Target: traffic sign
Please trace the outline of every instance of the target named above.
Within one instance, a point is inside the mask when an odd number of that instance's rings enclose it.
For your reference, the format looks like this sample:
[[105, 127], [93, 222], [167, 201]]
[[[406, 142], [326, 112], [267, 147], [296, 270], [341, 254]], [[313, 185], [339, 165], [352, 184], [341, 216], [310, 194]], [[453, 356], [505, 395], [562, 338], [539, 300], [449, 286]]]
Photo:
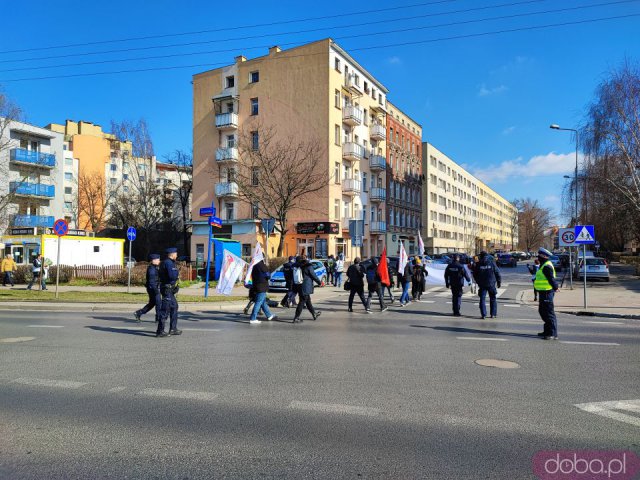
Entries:
[[136, 239], [137, 233], [135, 227], [129, 226], [127, 230], [127, 239], [131, 242], [132, 242]]
[[214, 227], [219, 228], [223, 227], [222, 226], [222, 219], [219, 218], [214, 216], [211, 216], [209, 219], [209, 224]]
[[270, 235], [273, 231], [275, 224], [275, 219], [271, 218], [269, 219], [262, 219], [261, 222], [263, 231], [268, 235]]
[[559, 231], [559, 246], [566, 247], [571, 247], [576, 245], [575, 240], [575, 233], [574, 228], [560, 228]]
[[203, 217], [212, 217], [216, 215], [216, 209], [212, 207], [208, 207], [204, 208], [200, 208], [199, 214]]
[[67, 222], [63, 219], [57, 219], [54, 224], [54, 230], [55, 234], [59, 237], [64, 236], [68, 233], [69, 228]]
[[594, 225], [577, 225], [574, 230], [575, 238], [575, 244], [578, 245], [594, 244], [595, 240]]

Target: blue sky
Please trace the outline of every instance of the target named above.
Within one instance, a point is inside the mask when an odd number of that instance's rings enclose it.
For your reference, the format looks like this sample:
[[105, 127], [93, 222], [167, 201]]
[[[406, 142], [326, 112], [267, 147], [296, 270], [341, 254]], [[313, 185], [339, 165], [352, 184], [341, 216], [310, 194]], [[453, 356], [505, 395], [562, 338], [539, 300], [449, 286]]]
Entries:
[[[610, 0], [542, 0], [525, 3], [506, 0], [448, 0], [424, 6], [405, 7], [430, 2], [417, 0], [360, 3], [328, 1], [309, 9], [309, 3], [296, 1], [231, 3], [184, 1], [127, 2], [116, 0], [104, 5], [70, 1], [55, 9], [50, 2], [33, 0], [28, 8], [16, 9], [4, 26], [0, 51], [214, 29], [214, 33], [16, 53], [0, 53], [0, 85], [24, 110], [28, 121], [39, 125], [71, 119], [92, 121], [108, 128], [111, 120], [146, 118], [152, 131], [157, 155], [162, 157], [175, 149], [191, 149], [191, 74], [208, 69], [202, 67], [108, 75], [7, 82], [19, 78], [202, 64], [231, 63], [237, 53], [252, 57], [265, 54], [267, 45], [297, 44], [332, 36], [390, 90], [390, 100], [423, 125], [425, 138], [509, 199], [530, 196], [557, 210], [564, 174], [573, 171], [575, 149], [570, 133], [549, 130], [550, 122], [571, 128], [581, 121], [598, 82], [626, 57], [640, 62], [640, 17], [442, 41], [426, 41], [441, 38], [640, 13], [640, 0], [615, 3]], [[207, 44], [82, 56], [72, 54], [200, 41], [212, 42]], [[176, 57], [58, 68], [62, 64], [170, 54]], [[340, 18], [229, 30], [233, 27], [349, 13]], [[608, 5], [577, 10], [491, 20], [486, 18], [602, 4]], [[510, 3], [521, 4], [459, 13], [445, 13]], [[361, 48], [413, 42], [423, 43], [357, 51]], [[67, 58], [19, 61], [28, 58], [68, 54]], [[57, 66], [39, 70], [5, 71], [36, 66]], [[354, 12], [390, 8], [394, 10], [359, 15]], [[258, 38], [220, 42], [229, 38], [263, 36]], [[190, 52], [231, 51], [185, 56]], [[305, 33], [290, 33], [310, 29], [319, 30]], [[405, 31], [371, 35], [392, 30]]]

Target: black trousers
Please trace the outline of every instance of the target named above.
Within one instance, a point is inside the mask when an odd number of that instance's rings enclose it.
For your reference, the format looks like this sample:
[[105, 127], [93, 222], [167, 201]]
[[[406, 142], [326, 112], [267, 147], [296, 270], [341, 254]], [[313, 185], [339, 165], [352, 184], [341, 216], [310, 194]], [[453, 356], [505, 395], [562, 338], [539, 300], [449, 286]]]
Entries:
[[165, 326], [166, 320], [169, 319], [170, 323], [169, 329], [173, 330], [177, 329], [178, 311], [178, 303], [171, 286], [162, 288], [162, 304], [161, 312], [159, 316], [158, 327], [157, 331], [158, 333], [163, 331]]
[[462, 287], [457, 287], [451, 286], [452, 300], [453, 315], [459, 315], [461, 307], [462, 301], [463, 291]]
[[303, 293], [299, 291], [299, 299], [298, 304], [296, 308], [295, 314], [295, 318], [299, 318], [301, 314], [304, 307], [307, 308], [314, 318], [316, 317], [316, 313], [311, 301], [311, 296]]
[[383, 290], [381, 285], [378, 285], [374, 291], [370, 287], [369, 289], [367, 299], [367, 309], [370, 309], [371, 301], [374, 292], [377, 293], [380, 305], [380, 309], [383, 310], [385, 307], [383, 294]]
[[348, 306], [349, 309], [352, 309], [353, 305], [353, 301], [355, 297], [356, 293], [358, 295], [365, 309], [367, 309], [367, 303], [364, 297], [364, 287], [363, 285], [358, 287], [351, 286], [349, 297]]
[[554, 300], [555, 292], [551, 290], [549, 291], [538, 291], [539, 305], [539, 313], [544, 323], [544, 332], [545, 336], [550, 336], [557, 337], [557, 320], [554, 309]]
[[162, 306], [162, 299], [160, 291], [155, 289], [147, 288], [147, 292], [149, 297], [149, 301], [142, 309], [138, 310], [138, 314], [141, 315], [145, 314], [151, 310], [155, 307], [156, 311], [156, 321], [158, 321], [160, 315], [160, 311]]

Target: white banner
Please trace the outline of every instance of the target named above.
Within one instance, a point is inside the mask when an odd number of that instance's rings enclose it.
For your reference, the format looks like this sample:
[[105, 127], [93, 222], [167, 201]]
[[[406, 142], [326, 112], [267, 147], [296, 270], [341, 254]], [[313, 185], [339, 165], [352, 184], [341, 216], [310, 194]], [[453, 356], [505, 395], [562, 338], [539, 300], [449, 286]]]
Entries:
[[428, 273], [426, 280], [426, 285], [435, 285], [442, 286], [446, 285], [444, 277], [444, 272], [447, 266], [446, 264], [426, 263], [425, 267]]
[[247, 263], [239, 257], [225, 249], [223, 250], [223, 261], [221, 271], [216, 290], [219, 294], [226, 295], [230, 295], [236, 282], [241, 275]]
[[246, 284], [251, 284], [252, 280], [251, 275], [253, 267], [262, 260], [264, 260], [264, 256], [261, 244], [258, 242], [255, 247], [253, 255], [252, 260], [248, 267], [244, 282]]
[[400, 242], [399, 262], [398, 271], [401, 275], [404, 275], [404, 271], [406, 266], [408, 262], [408, 259], [406, 251], [404, 247], [403, 242]]
[[421, 232], [419, 230], [418, 233], [418, 255], [422, 258], [425, 254], [425, 246], [423, 240], [421, 236]]

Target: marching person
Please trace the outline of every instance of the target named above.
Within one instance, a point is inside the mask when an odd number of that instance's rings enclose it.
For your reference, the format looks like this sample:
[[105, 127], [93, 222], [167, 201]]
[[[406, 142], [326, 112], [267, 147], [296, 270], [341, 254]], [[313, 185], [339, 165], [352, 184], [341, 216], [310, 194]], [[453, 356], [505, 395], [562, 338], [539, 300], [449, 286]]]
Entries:
[[382, 284], [383, 294], [384, 296], [388, 291], [390, 299], [390, 303], [392, 304], [396, 301], [395, 300], [393, 293], [392, 287], [394, 287], [394, 276], [392, 273], [391, 265], [388, 263], [387, 267], [389, 280], [389, 285]]
[[253, 283], [249, 285], [245, 284], [245, 287], [249, 288], [248, 289], [248, 302], [243, 311], [245, 315], [249, 314], [249, 309], [255, 304], [256, 298], [256, 293], [254, 288]]
[[[531, 278], [532, 284], [535, 283], [536, 274], [540, 267], [540, 262], [538, 258], [537, 257], [534, 261], [534, 265], [530, 266], [531, 265], [527, 264], [527, 267], [529, 271], [532, 276]], [[538, 301], [538, 295], [534, 285], [534, 301]]]
[[539, 302], [539, 313], [544, 323], [544, 331], [537, 334], [545, 340], [557, 340], [557, 320], [554, 309], [554, 297], [559, 288], [555, 278], [555, 269], [550, 259], [553, 253], [541, 247], [538, 252], [538, 257], [540, 265], [536, 273], [534, 283], [534, 289], [538, 292]]
[[371, 300], [373, 293], [377, 294], [379, 300], [381, 313], [388, 310], [388, 308], [384, 302], [383, 288], [380, 276], [378, 272], [378, 268], [379, 262], [375, 257], [371, 257], [371, 265], [366, 269], [366, 274], [368, 286], [367, 306], [367, 313], [372, 313], [371, 308]]
[[335, 279], [334, 275], [335, 273], [335, 258], [333, 255], [329, 255], [329, 256], [325, 264], [327, 272], [327, 283], [332, 285], [335, 287]]
[[8, 282], [14, 288], [13, 272], [17, 270], [17, 267], [12, 254], [7, 254], [3, 260], [2, 260], [0, 269], [3, 276], [3, 286], [6, 286]]
[[480, 300], [479, 304], [481, 316], [484, 320], [487, 314], [486, 309], [486, 295], [489, 294], [490, 302], [490, 314], [491, 318], [497, 317], [497, 295], [496, 284], [499, 289], [501, 285], [501, 275], [493, 260], [494, 259], [483, 250], [479, 255], [479, 259], [474, 268], [473, 275], [478, 287]]
[[465, 281], [470, 282], [470, 277], [465, 267], [460, 262], [460, 255], [454, 253], [452, 263], [447, 266], [444, 275], [446, 288], [451, 288], [453, 315], [457, 317], [461, 316], [460, 310], [461, 308], [463, 288]]
[[267, 320], [270, 321], [277, 318], [270, 310], [267, 302], [268, 282], [271, 275], [263, 259], [254, 265], [251, 274], [252, 284], [255, 294], [255, 302], [250, 319], [250, 324], [258, 324], [262, 322], [257, 317], [261, 310], [265, 315]]
[[348, 311], [353, 313], [353, 301], [357, 293], [366, 311], [369, 311], [364, 295], [364, 282], [365, 272], [360, 262], [361, 262], [360, 257], [356, 257], [353, 263], [347, 270], [346, 275], [349, 283], [350, 291], [348, 305]]
[[[162, 298], [161, 311], [159, 316], [156, 337], [164, 337], [174, 335], [179, 335], [183, 332], [177, 329], [178, 311], [178, 303], [175, 296], [179, 289], [177, 283], [179, 279], [179, 271], [176, 265], [177, 251], [176, 247], [166, 248], [167, 257], [161, 264], [159, 270], [160, 289]], [[171, 319], [168, 334], [164, 329], [167, 318]]]
[[342, 285], [342, 277], [344, 269], [344, 257], [341, 252], [335, 262], [334, 273], [334, 286], [337, 286], [339, 289]]
[[425, 290], [425, 279], [428, 274], [423, 266], [420, 258], [416, 256], [414, 260], [414, 264], [412, 270], [412, 296], [414, 301], [421, 301], [421, 296]]
[[44, 262], [40, 253], [38, 253], [34, 259], [32, 265], [32, 278], [30, 282], [27, 287], [28, 290], [31, 290], [34, 283], [37, 282], [40, 284], [42, 290], [46, 290], [46, 280], [44, 276], [43, 267]]
[[[288, 308], [296, 305], [295, 298], [295, 293], [293, 289], [293, 269], [295, 262], [295, 256], [290, 256], [287, 262], [282, 266], [283, 273], [285, 280], [285, 285], [287, 292], [280, 303], [283, 307]], [[328, 259], [331, 260], [331, 257]]]
[[410, 301], [409, 292], [412, 282], [411, 275], [412, 277], [412, 269], [411, 265], [408, 261], [404, 268], [403, 272], [398, 271], [397, 276], [398, 282], [402, 289], [402, 293], [399, 301], [401, 307], [406, 306]]
[[149, 254], [150, 263], [147, 268], [145, 285], [149, 298], [148, 303], [141, 309], [134, 312], [134, 316], [137, 322], [141, 322], [141, 316], [145, 314], [155, 307], [155, 321], [158, 322], [162, 303], [162, 298], [160, 290], [159, 270], [160, 260], [160, 254]]
[[312, 315], [314, 321], [322, 314], [315, 310], [310, 298], [314, 291], [314, 281], [319, 287], [322, 283], [316, 274], [312, 265], [304, 254], [296, 259], [296, 263], [294, 267], [294, 288], [299, 297], [293, 323], [302, 323], [303, 321], [300, 316], [305, 305]]

